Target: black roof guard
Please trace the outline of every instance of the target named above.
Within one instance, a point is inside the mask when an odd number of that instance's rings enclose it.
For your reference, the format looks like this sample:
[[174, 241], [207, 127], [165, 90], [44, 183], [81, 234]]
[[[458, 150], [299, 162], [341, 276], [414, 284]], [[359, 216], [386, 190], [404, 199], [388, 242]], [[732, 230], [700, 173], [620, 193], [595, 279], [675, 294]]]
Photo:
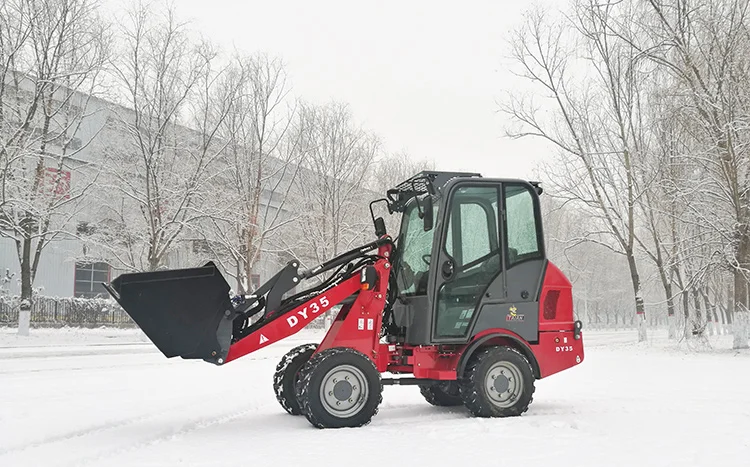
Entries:
[[427, 193], [433, 195], [451, 179], [459, 177], [481, 177], [480, 173], [458, 172], [423, 171], [396, 185], [394, 188], [387, 190], [389, 209], [392, 212], [403, 212], [409, 200]]

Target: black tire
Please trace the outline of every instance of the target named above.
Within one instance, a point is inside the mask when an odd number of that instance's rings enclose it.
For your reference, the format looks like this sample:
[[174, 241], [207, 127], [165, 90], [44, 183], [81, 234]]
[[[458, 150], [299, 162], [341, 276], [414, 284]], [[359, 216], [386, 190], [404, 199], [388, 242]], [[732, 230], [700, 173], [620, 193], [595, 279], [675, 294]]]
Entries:
[[448, 381], [429, 385], [419, 385], [420, 389], [420, 392], [427, 402], [435, 406], [456, 406], [464, 404], [462, 399], [461, 399], [459, 387], [457, 381]]
[[298, 346], [292, 349], [282, 357], [276, 368], [273, 379], [273, 387], [278, 402], [283, 407], [285, 411], [292, 415], [300, 415], [302, 412], [296, 394], [296, 383], [298, 379], [299, 371], [307, 362], [317, 348], [317, 344], [312, 343]]
[[525, 356], [516, 349], [506, 346], [493, 346], [480, 349], [471, 356], [464, 373], [459, 380], [460, 394], [464, 404], [475, 417], [504, 417], [519, 416], [526, 412], [532, 400], [535, 389], [535, 380], [531, 366]]
[[[382, 392], [383, 388], [380, 374], [371, 360], [357, 350], [346, 348], [328, 349], [313, 356], [301, 370], [297, 390], [297, 396], [303, 413], [311, 424], [318, 428], [332, 428], [359, 427], [369, 424], [378, 411], [379, 406], [382, 401]], [[324, 387], [329, 388], [325, 391], [320, 390]], [[345, 378], [338, 381], [337, 378]]]

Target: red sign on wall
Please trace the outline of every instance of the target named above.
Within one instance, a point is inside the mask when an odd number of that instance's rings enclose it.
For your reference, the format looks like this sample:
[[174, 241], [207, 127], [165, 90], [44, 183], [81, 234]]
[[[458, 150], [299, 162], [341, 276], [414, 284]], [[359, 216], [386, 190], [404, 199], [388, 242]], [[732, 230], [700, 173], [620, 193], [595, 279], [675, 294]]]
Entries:
[[45, 187], [48, 187], [47, 192], [55, 196], [64, 199], [70, 199], [70, 190], [71, 172], [66, 170], [59, 170], [56, 168], [47, 168], [45, 174]]

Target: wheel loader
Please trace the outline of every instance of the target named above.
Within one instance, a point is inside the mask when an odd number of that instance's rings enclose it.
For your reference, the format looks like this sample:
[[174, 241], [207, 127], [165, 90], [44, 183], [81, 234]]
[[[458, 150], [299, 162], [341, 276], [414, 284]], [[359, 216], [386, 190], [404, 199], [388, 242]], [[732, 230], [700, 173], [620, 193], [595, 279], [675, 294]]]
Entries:
[[[475, 417], [517, 417], [529, 409], [536, 381], [580, 364], [584, 357], [581, 321], [574, 320], [571, 285], [562, 272], [546, 258], [539, 198], [543, 190], [538, 183], [515, 179], [491, 179], [476, 173], [425, 171], [410, 177], [370, 203], [375, 240], [307, 270], [295, 259], [250, 294], [235, 295], [213, 261], [194, 268], [123, 274], [104, 286], [166, 358], [198, 359], [221, 366], [293, 335], [329, 310], [336, 314], [321, 342], [294, 347], [280, 360], [272, 380], [277, 401], [289, 415], [303, 415], [315, 428], [360, 427], [369, 423], [377, 413], [385, 385], [416, 385], [428, 403], [438, 406], [462, 406]], [[373, 206], [384, 204], [383, 215], [401, 215], [398, 236], [388, 235], [383, 217], [375, 217]]]

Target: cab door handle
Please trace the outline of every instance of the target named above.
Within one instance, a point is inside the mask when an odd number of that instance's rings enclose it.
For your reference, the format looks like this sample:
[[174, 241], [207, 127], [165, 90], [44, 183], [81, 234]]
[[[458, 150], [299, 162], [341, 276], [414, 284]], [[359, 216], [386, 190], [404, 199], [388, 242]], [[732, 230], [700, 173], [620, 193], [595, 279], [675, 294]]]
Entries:
[[445, 280], [452, 278], [455, 272], [455, 267], [454, 262], [450, 259], [448, 259], [442, 263], [441, 271], [442, 275]]

